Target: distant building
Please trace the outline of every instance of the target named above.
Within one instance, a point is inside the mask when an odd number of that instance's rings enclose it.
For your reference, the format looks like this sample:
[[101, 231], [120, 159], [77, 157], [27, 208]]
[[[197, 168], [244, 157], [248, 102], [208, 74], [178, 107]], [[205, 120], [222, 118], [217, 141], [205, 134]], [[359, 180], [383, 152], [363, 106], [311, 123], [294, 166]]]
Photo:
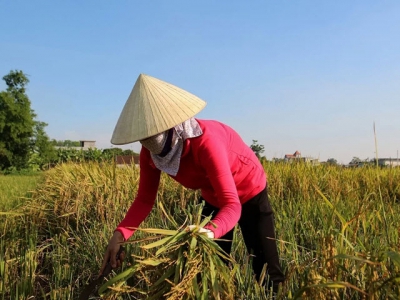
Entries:
[[398, 167], [400, 166], [400, 162], [399, 159], [389, 158], [379, 158], [378, 161], [378, 165], [381, 166]]
[[[378, 166], [383, 167], [400, 167], [400, 161], [399, 159], [391, 158], [378, 158], [377, 163], [378, 161]], [[361, 161], [351, 162], [345, 167], [352, 168], [356, 168], [366, 166], [376, 166], [376, 159], [372, 159], [374, 160], [366, 161]]]
[[297, 151], [293, 154], [286, 154], [284, 158], [286, 162], [287, 161], [294, 160], [302, 158], [301, 157], [301, 153], [298, 151]]
[[297, 151], [293, 154], [286, 154], [284, 158], [285, 161], [288, 162], [300, 161], [314, 165], [318, 165], [319, 163], [319, 159], [310, 157], [302, 157], [300, 152], [298, 151]]
[[80, 146], [82, 150], [86, 150], [90, 148], [91, 148], [95, 149], [96, 147], [95, 145], [96, 141], [80, 140], [79, 143], [80, 141]]
[[66, 149], [83, 150], [96, 149], [96, 141], [82, 140], [79, 141], [80, 145], [79, 147], [75, 147], [71, 146], [70, 147], [64, 146], [55, 146], [55, 149]]
[[319, 165], [320, 163], [318, 158], [306, 157], [302, 157], [301, 160], [307, 163], [314, 165]]

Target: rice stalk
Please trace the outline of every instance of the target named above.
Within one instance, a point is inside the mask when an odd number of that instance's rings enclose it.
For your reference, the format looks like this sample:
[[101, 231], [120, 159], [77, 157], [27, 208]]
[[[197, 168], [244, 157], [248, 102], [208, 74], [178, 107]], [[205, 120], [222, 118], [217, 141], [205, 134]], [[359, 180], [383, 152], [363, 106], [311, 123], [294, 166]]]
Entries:
[[[233, 299], [235, 292], [234, 280], [229, 276], [231, 270], [223, 259], [233, 263], [232, 259], [212, 240], [195, 230], [190, 232], [183, 230], [170, 230], [150, 228], [142, 228], [138, 230], [160, 237], [157, 241], [141, 246], [147, 252], [142, 259], [136, 259], [136, 264], [119, 276], [113, 278], [101, 288], [99, 292], [106, 293], [107, 288], [123, 279], [139, 274], [146, 277], [143, 281], [149, 284], [141, 290], [141, 295], [145, 294], [147, 299], [166, 299], [170, 300], [181, 299]], [[197, 217], [201, 215], [201, 206], [190, 206], [188, 213], [189, 219], [201, 220]], [[206, 218], [195, 225], [204, 226], [211, 218]], [[169, 220], [174, 216], [168, 216]]]

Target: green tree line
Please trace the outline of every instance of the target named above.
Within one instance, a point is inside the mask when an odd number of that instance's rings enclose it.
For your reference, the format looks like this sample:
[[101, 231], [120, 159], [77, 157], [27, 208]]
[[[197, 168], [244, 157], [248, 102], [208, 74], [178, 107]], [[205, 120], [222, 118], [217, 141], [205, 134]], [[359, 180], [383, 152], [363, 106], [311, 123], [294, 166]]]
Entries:
[[20, 70], [13, 70], [3, 77], [7, 87], [6, 90], [0, 92], [0, 171], [4, 173], [23, 170], [38, 170], [53, 166], [58, 163], [73, 161], [75, 162], [111, 160], [117, 155], [131, 155], [136, 154], [131, 150], [123, 150], [119, 148], [79, 150], [72, 147], [80, 147], [80, 141], [62, 140], [50, 139], [45, 130], [47, 123], [37, 120], [37, 116], [31, 106], [31, 102], [26, 92], [26, 88], [29, 82], [28, 76]]

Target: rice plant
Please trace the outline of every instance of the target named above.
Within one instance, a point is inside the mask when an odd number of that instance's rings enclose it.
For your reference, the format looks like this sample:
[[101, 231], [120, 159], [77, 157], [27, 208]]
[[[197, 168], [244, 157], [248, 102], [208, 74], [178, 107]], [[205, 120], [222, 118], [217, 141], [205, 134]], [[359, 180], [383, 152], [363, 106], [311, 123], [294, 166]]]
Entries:
[[[231, 256], [226, 258], [214, 241], [208, 239], [196, 232], [185, 232], [186, 225], [200, 224], [207, 221], [207, 216], [201, 216], [201, 206], [197, 205], [198, 192], [186, 189], [166, 176], [162, 176], [155, 208], [126, 245], [128, 255], [122, 267], [114, 271], [100, 291], [103, 299], [146, 299], [150, 297], [170, 299], [246, 299], [315, 299], [397, 299], [400, 292], [400, 205], [400, 168], [384, 169], [372, 167], [349, 169], [332, 166], [311, 167], [304, 164], [265, 163], [264, 167], [268, 175], [270, 201], [274, 209], [278, 248], [287, 279], [276, 296], [255, 281], [251, 268], [251, 256], [247, 253], [238, 227], [235, 232]], [[44, 179], [19, 206], [8, 206], [0, 216], [0, 299], [77, 299], [84, 286], [98, 273], [106, 245], [115, 227], [124, 216], [136, 194], [139, 177], [138, 169], [134, 167], [118, 168], [113, 163], [62, 164], [46, 172]]]

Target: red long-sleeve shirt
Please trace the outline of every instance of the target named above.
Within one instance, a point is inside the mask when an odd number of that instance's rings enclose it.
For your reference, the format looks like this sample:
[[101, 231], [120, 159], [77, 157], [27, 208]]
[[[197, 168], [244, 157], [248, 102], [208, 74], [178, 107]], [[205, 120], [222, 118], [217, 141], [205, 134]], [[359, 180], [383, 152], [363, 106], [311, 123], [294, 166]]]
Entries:
[[[185, 139], [178, 174], [172, 177], [186, 188], [195, 189], [200, 189], [203, 197], [210, 204], [220, 209], [218, 214], [212, 220], [216, 228], [210, 224], [205, 227], [214, 232], [215, 239], [221, 237], [235, 226], [241, 216], [241, 205], [262, 191], [266, 185], [266, 176], [262, 166], [252, 150], [246, 145], [238, 134], [230, 127], [217, 121], [197, 119], [203, 133], [200, 137]], [[130, 227], [138, 227], [143, 220], [148, 216], [154, 204], [159, 184], [161, 171], [155, 167], [148, 150], [143, 147], [140, 153], [140, 181], [137, 195], [125, 217], [116, 229], [122, 233], [126, 240], [135, 232]]]

